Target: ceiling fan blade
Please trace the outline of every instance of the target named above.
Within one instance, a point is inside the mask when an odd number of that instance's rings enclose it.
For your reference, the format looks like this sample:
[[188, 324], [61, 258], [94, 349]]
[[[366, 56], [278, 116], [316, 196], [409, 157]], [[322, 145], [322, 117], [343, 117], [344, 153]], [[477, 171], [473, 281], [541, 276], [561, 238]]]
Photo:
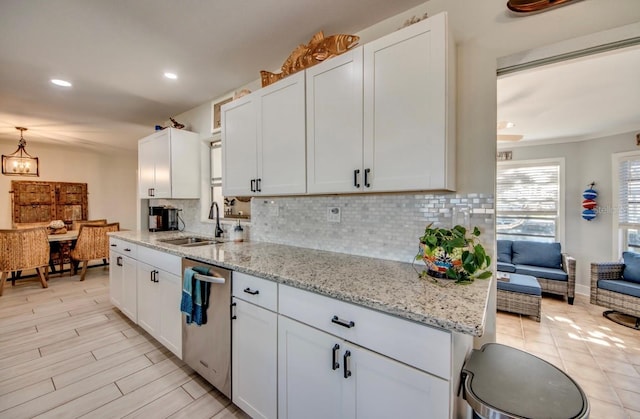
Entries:
[[512, 135], [498, 134], [497, 137], [497, 141], [502, 141], [515, 142], [521, 140], [523, 137], [523, 135]]

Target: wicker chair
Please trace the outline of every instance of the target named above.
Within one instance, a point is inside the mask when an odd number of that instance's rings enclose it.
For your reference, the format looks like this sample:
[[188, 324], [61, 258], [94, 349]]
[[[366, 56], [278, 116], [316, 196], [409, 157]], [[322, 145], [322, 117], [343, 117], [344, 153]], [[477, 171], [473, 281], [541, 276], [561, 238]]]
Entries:
[[32, 229], [10, 230], [0, 230], [0, 296], [2, 295], [5, 283], [9, 273], [30, 269], [36, 269], [39, 279], [44, 289], [48, 287], [46, 279], [50, 253], [47, 229], [43, 227], [37, 227]]
[[79, 230], [79, 229], [81, 225], [92, 224], [97, 224], [102, 225], [107, 224], [107, 220], [105, 219], [97, 219], [95, 220], [74, 220], [72, 221], [71, 230]]
[[83, 262], [81, 274], [81, 282], [85, 279], [86, 272], [89, 260], [100, 259], [108, 259], [109, 255], [109, 239], [106, 233], [111, 232], [119, 231], [119, 222], [101, 225], [91, 224], [81, 225], [79, 230], [78, 237], [75, 247], [71, 251], [71, 256], [73, 267], [74, 275], [77, 274], [77, 269], [79, 262]]
[[598, 287], [598, 280], [621, 280], [625, 264], [618, 262], [612, 263], [591, 263], [591, 277], [590, 300], [591, 304], [602, 306], [636, 318], [636, 328], [640, 327], [640, 298], [609, 290]]

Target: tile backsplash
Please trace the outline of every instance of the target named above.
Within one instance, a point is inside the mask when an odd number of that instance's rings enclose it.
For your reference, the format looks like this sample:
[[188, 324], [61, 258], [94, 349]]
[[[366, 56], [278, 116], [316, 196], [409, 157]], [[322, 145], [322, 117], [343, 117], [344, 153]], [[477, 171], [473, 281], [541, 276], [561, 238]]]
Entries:
[[[448, 227], [459, 224], [469, 227], [478, 226], [482, 232], [481, 241], [490, 252], [494, 239], [494, 196], [481, 194], [444, 194], [390, 194], [281, 197], [254, 197], [251, 202], [251, 218], [250, 225], [243, 224], [246, 240], [256, 240], [303, 247], [408, 262], [412, 261], [418, 249], [418, 239], [422, 234], [426, 225], [432, 222], [438, 226]], [[186, 225], [186, 231], [213, 234], [214, 228], [212, 223], [201, 222], [200, 200], [158, 200], [151, 201], [151, 205], [170, 205], [182, 209], [181, 215]], [[328, 214], [331, 208], [338, 208], [340, 222], [328, 222]], [[236, 221], [221, 221], [226, 236]]]
[[[418, 240], [427, 224], [432, 222], [436, 225], [449, 227], [459, 223], [468, 227], [478, 226], [482, 232], [481, 241], [489, 250], [494, 240], [494, 196], [480, 194], [395, 194], [355, 195], [252, 198], [251, 239], [297, 246], [408, 262], [412, 261], [418, 249]], [[332, 208], [338, 208], [340, 222], [328, 222], [328, 214]]]

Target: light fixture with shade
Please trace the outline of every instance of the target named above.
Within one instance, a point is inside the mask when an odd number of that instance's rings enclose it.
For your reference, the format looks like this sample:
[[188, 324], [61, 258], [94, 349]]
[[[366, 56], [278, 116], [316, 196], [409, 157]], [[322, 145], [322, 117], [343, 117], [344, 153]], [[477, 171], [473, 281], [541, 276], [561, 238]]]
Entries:
[[15, 128], [21, 132], [17, 150], [13, 153], [9, 155], [2, 155], [2, 174], [5, 175], [30, 176], [39, 176], [39, 159], [30, 155], [25, 149], [26, 143], [25, 139], [23, 137], [23, 132], [28, 129], [20, 126]]

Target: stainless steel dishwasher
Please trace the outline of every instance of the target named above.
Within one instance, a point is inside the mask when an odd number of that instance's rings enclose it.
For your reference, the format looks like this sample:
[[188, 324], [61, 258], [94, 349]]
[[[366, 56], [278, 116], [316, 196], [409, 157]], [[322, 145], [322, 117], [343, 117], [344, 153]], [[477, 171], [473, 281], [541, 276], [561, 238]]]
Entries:
[[187, 325], [183, 313], [182, 336], [182, 347], [183, 361], [214, 386], [227, 397], [231, 399], [231, 313], [230, 309], [231, 301], [231, 283], [232, 271], [183, 257], [182, 266], [183, 275], [186, 268], [197, 266], [208, 267], [209, 275], [194, 274], [198, 280], [211, 283], [207, 321], [204, 325], [198, 326], [193, 323]]

